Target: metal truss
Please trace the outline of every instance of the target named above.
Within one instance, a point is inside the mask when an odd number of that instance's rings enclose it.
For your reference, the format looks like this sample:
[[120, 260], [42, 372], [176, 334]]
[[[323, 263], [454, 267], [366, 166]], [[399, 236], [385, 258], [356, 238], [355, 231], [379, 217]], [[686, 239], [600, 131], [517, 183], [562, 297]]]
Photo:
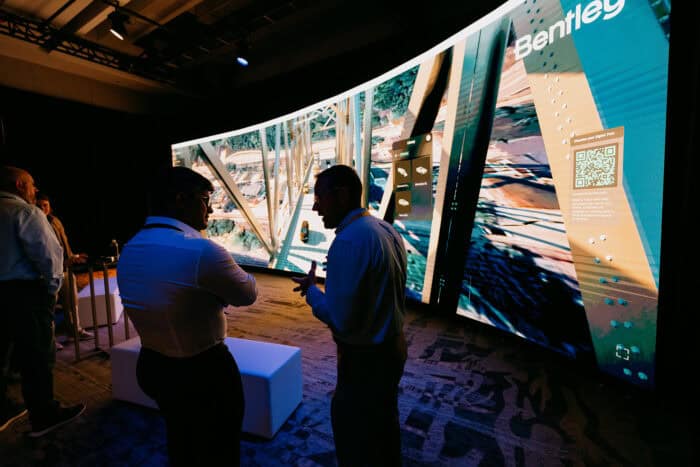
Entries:
[[269, 254], [273, 256], [274, 252], [270, 240], [264, 233], [263, 228], [253, 214], [252, 209], [240, 190], [220, 159], [216, 150], [211, 143], [206, 142], [199, 145], [203, 152], [207, 164], [214, 175], [218, 178], [227, 194], [241, 212], [244, 217], [249, 223], [253, 231]]
[[169, 76], [169, 70], [160, 69], [142, 58], [119, 53], [113, 50], [67, 33], [40, 21], [22, 17], [0, 9], [0, 33], [13, 38], [37, 45], [48, 51], [55, 50], [68, 55], [111, 68], [141, 76], [148, 79], [171, 85], [175, 85], [175, 80]]
[[[199, 143], [200, 156], [238, 210], [269, 255], [269, 263], [272, 268], [291, 244], [296, 219], [306, 193], [305, 186], [309, 183], [314, 168], [320, 169], [319, 160], [313, 149], [311, 121], [320, 117], [325, 118], [324, 129], [335, 126], [335, 162], [355, 167], [365, 187], [363, 203], [367, 204], [371, 147], [371, 112], [373, 100], [373, 88], [366, 92], [364, 116], [361, 120], [359, 96], [344, 99], [336, 104], [327, 106], [276, 124], [271, 128], [261, 128], [257, 130], [261, 141], [260, 156], [267, 209], [267, 232], [264, 226], [265, 220], [256, 217], [251, 204], [242, 193], [221, 158], [221, 151], [210, 142]], [[273, 129], [274, 137], [272, 147], [268, 146], [268, 129]], [[281, 172], [286, 176], [286, 194], [280, 179]], [[281, 205], [285, 196], [287, 200], [286, 206]]]

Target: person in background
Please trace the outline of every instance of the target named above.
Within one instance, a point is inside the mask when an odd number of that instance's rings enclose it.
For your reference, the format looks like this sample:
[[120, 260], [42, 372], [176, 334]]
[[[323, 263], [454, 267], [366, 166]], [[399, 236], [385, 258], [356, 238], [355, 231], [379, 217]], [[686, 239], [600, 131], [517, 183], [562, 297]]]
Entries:
[[402, 238], [390, 224], [369, 214], [361, 205], [362, 185], [354, 169], [343, 165], [335, 165], [318, 174], [314, 189], [315, 199], [313, 208], [321, 217], [326, 228], [335, 228], [335, 237], [328, 251], [325, 293], [317, 287], [315, 273], [316, 263], [312, 262], [308, 275], [291, 279], [298, 285], [294, 290], [305, 296], [314, 316], [329, 327], [337, 346], [337, 382], [331, 405], [331, 419], [337, 456], [340, 467], [373, 466], [401, 466], [401, 446], [398, 404], [398, 388], [407, 356], [407, 346], [403, 330], [407, 257]]
[[[44, 212], [57, 238], [63, 249], [64, 258], [63, 262], [64, 270], [64, 275], [61, 288], [59, 289], [57, 301], [62, 307], [67, 326], [68, 336], [70, 338], [74, 335], [72, 330], [76, 328], [79, 340], [88, 340], [94, 338], [94, 334], [82, 328], [79, 321], [77, 280], [70, 267], [77, 264], [83, 264], [87, 261], [88, 257], [86, 253], [74, 254], [71, 248], [63, 225], [59, 218], [54, 215], [49, 198], [46, 194], [41, 192], [37, 194], [36, 201], [37, 206]], [[57, 342], [56, 345], [57, 351], [63, 348], [61, 344]], [[69, 280], [69, 273], [71, 276]]]
[[258, 295], [254, 276], [241, 269], [225, 249], [212, 241], [202, 237], [200, 231], [206, 228], [211, 210], [209, 199], [214, 187], [205, 177], [185, 167], [170, 167], [155, 178], [151, 198], [151, 216], [147, 217], [144, 227], [123, 247], [117, 269], [118, 286], [124, 308], [141, 338], [141, 348], [137, 364], [137, 381], [143, 391], [157, 403], [166, 423], [168, 455], [173, 466], [212, 465], [240, 465], [240, 442], [244, 409], [244, 400], [241, 376], [236, 362], [224, 343], [226, 332], [226, 320], [223, 310], [226, 305], [242, 306], [252, 304]]
[[11, 350], [18, 361], [22, 391], [26, 411], [13, 407], [7, 397], [7, 375], [5, 371], [0, 372], [0, 432], [5, 429], [28, 412], [31, 425], [30, 437], [39, 437], [75, 419], [85, 410], [83, 403], [63, 408], [54, 398], [53, 367], [55, 362], [54, 323], [53, 316], [56, 294], [61, 285], [63, 274], [63, 251], [44, 214], [35, 205], [36, 190], [32, 176], [26, 170], [4, 165], [0, 170], [0, 243], [2, 250], [0, 257], [0, 369], [7, 368]]

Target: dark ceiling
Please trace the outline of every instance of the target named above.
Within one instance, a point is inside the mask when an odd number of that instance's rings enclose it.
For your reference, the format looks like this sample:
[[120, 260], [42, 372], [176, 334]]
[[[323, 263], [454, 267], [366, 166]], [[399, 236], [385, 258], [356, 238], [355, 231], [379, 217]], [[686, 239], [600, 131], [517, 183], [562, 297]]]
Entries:
[[[463, 2], [436, 0], [418, 7], [399, 1], [289, 0], [59, 0], [0, 0], [0, 54], [69, 73], [75, 73], [115, 85], [134, 88], [140, 91], [209, 100], [225, 98], [262, 86], [266, 82], [304, 83], [297, 89], [343, 90], [386, 71], [438, 43], [504, 2], [495, 0]], [[125, 18], [126, 37], [121, 41], [108, 32], [116, 15]], [[236, 63], [235, 56], [245, 48], [250, 64], [246, 69]], [[47, 66], [42, 59], [53, 60]], [[89, 65], [90, 71], [80, 70]]]

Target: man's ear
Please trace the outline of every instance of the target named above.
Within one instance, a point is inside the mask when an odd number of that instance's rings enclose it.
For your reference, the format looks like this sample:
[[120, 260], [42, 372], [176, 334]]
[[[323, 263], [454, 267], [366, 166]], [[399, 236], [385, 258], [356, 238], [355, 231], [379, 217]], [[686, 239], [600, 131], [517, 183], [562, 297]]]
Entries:
[[182, 192], [178, 192], [175, 196], [172, 206], [172, 212], [175, 216], [175, 217], [179, 216], [183, 212], [188, 211], [188, 207], [189, 197], [187, 193]]
[[15, 186], [16, 194], [20, 195], [23, 199], [27, 192], [28, 184], [28, 180], [24, 177], [19, 177], [15, 182]]
[[341, 203], [344, 206], [350, 203], [350, 197], [349, 188], [344, 186], [339, 186], [334, 189], [335, 192], [338, 199]]
[[186, 194], [182, 192], [178, 192], [175, 197], [175, 205], [177, 206], [181, 206], [186, 200]]

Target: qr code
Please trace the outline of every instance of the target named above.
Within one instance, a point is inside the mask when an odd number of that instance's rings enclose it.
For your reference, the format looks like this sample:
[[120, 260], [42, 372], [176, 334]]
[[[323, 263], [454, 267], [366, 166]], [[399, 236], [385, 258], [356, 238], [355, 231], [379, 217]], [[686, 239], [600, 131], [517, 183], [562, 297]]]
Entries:
[[617, 185], [617, 144], [595, 147], [575, 152], [574, 179], [575, 180], [574, 189], [608, 187]]

